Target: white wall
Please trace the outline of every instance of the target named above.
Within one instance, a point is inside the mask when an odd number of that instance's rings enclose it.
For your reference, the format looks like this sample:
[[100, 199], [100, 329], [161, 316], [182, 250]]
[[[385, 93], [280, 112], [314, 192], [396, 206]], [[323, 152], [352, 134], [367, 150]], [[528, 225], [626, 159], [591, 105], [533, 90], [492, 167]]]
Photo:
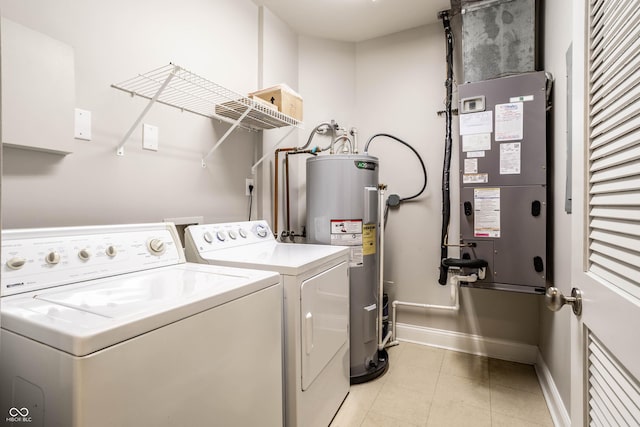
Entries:
[[[355, 43], [343, 42], [321, 39], [312, 37], [300, 36], [299, 41], [299, 72], [300, 92], [304, 99], [305, 131], [300, 133], [299, 147], [307, 142], [310, 132], [319, 124], [335, 120], [340, 127], [347, 129], [357, 125], [355, 118], [356, 99], [355, 95], [356, 81]], [[300, 231], [300, 226], [305, 224], [306, 206], [306, 156], [298, 155], [296, 175], [292, 175], [292, 183], [297, 192], [298, 211], [294, 221], [296, 231]], [[314, 146], [327, 147], [331, 140], [328, 136], [316, 135], [313, 140], [310, 149]]]
[[[552, 284], [561, 290], [564, 295], [571, 294], [571, 216], [565, 212], [565, 191], [567, 148], [567, 80], [566, 53], [572, 41], [571, 36], [572, 9], [571, 2], [546, 2], [544, 13], [545, 30], [544, 45], [544, 57], [545, 69], [553, 74], [555, 79], [553, 97], [552, 124], [552, 154], [553, 178], [552, 183], [553, 195], [552, 213], [554, 234], [553, 245], [553, 262], [554, 268]], [[542, 356], [551, 373], [559, 393], [566, 408], [570, 407], [571, 396], [570, 389], [571, 384], [570, 371], [570, 318], [573, 314], [567, 307], [555, 313], [551, 312], [542, 304], [540, 310], [540, 334], [539, 345]], [[573, 140], [574, 146], [581, 143]], [[573, 192], [582, 191], [574, 187]]]
[[[284, 83], [298, 92], [298, 36], [290, 27], [265, 7], [260, 7], [260, 25], [259, 68], [260, 76], [259, 87], [265, 88]], [[290, 128], [282, 128], [262, 132], [262, 143], [259, 158], [266, 156], [257, 171], [257, 183], [260, 196], [260, 207], [255, 218], [266, 219], [273, 229], [274, 224], [273, 217], [274, 183], [273, 181], [275, 169], [274, 156], [275, 145], [280, 142], [279, 148], [289, 147], [298, 145], [298, 136], [304, 131], [296, 129], [289, 135]], [[280, 201], [278, 218], [279, 222], [278, 227], [282, 231], [283, 217], [282, 197], [279, 197]], [[278, 180], [282, 189], [284, 174], [280, 171]], [[293, 210], [297, 213], [297, 205], [295, 202], [291, 205]], [[295, 188], [292, 192], [294, 202], [297, 196]]]
[[[136, 130], [125, 148], [125, 157], [115, 156], [115, 147], [148, 102], [113, 89], [110, 85], [167, 64], [172, 61], [208, 79], [241, 93], [256, 90], [258, 83], [258, 7], [248, 0], [187, 0], [180, 2], [142, 0], [133, 2], [121, 0], [72, 2], [43, 0], [1, 0], [0, 5], [4, 17], [72, 46], [75, 54], [76, 107], [92, 111], [92, 142], [73, 140], [74, 152], [66, 157], [50, 154], [4, 148], [3, 224], [5, 228], [158, 221], [164, 218], [203, 216], [206, 221], [243, 220], [248, 212], [247, 199], [244, 195], [244, 179], [249, 175], [257, 134], [241, 130], [234, 133], [209, 160], [206, 170], [200, 167], [200, 159], [230, 125], [160, 105], [153, 106], [144, 122], [159, 126], [160, 150], [155, 152], [141, 150], [141, 129]], [[24, 123], [26, 127], [39, 123]]]

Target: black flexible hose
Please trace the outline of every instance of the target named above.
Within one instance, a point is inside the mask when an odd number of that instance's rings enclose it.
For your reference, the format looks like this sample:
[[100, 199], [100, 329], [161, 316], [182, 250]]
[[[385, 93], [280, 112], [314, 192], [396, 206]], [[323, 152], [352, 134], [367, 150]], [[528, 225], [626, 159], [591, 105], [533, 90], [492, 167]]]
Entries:
[[[446, 123], [445, 148], [442, 183], [442, 211], [443, 215], [442, 222], [441, 245], [441, 261], [448, 257], [448, 249], [447, 244], [451, 210], [450, 193], [450, 172], [452, 149], [452, 103], [453, 81], [453, 35], [451, 29], [449, 15], [448, 13], [442, 13], [440, 17], [442, 19], [445, 32], [447, 46], [446, 51], [447, 77], [445, 84], [446, 90], [446, 101], [445, 105]], [[448, 267], [441, 262], [440, 265], [440, 273], [438, 281], [439, 285], [447, 285]]]
[[365, 153], [368, 154], [368, 148], [370, 144], [374, 138], [382, 136], [390, 138], [404, 145], [410, 149], [415, 155], [418, 159], [420, 163], [422, 169], [423, 175], [423, 184], [421, 189], [417, 193], [413, 195], [408, 197], [400, 198], [400, 202], [408, 201], [414, 199], [418, 197], [423, 193], [426, 188], [427, 184], [427, 175], [426, 168], [422, 159], [418, 152], [409, 144], [397, 137], [386, 133], [379, 133], [370, 137], [365, 145], [364, 150]]

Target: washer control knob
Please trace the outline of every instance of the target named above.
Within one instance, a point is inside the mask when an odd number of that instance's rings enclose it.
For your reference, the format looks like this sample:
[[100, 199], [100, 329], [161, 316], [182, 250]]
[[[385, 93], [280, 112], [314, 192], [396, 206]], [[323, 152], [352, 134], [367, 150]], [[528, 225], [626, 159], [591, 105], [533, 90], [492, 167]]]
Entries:
[[88, 261], [91, 256], [90, 252], [86, 249], [83, 249], [78, 252], [78, 257], [83, 261]]
[[16, 256], [10, 259], [6, 262], [7, 267], [13, 270], [18, 270], [22, 268], [25, 264], [26, 263], [26, 259], [25, 258]]
[[45, 260], [47, 264], [54, 265], [59, 263], [60, 261], [60, 256], [58, 252], [52, 251], [45, 256]]
[[241, 237], [246, 239], [247, 237], [247, 232], [242, 228], [241, 227], [238, 231], [238, 232]]
[[160, 239], [156, 238], [149, 240], [148, 247], [150, 252], [154, 255], [158, 255], [162, 254], [165, 250], [165, 242]]
[[228, 233], [229, 237], [233, 240], [236, 240], [237, 236], [236, 232], [233, 231], [229, 231]]
[[115, 257], [117, 253], [117, 250], [115, 246], [111, 245], [107, 247], [105, 251], [106, 255], [111, 258]]
[[222, 242], [224, 242], [226, 239], [226, 234], [222, 231], [218, 231], [216, 234], [217, 239]]
[[259, 237], [263, 238], [267, 236], [267, 231], [266, 227], [262, 226], [263, 225], [258, 225], [256, 228], [256, 232]]
[[213, 239], [213, 235], [209, 232], [205, 232], [203, 236], [204, 240], [208, 243], [212, 243]]

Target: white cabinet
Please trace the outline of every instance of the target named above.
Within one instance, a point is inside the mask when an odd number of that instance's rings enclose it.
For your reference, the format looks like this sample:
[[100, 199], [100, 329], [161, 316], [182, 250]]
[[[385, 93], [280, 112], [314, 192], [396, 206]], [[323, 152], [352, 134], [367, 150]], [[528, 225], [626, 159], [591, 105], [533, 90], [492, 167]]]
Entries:
[[0, 24], [0, 36], [2, 87], [2, 143], [7, 146], [50, 152], [65, 155], [73, 151], [74, 135], [75, 76], [74, 69], [74, 53], [73, 48], [57, 40], [2, 17]]

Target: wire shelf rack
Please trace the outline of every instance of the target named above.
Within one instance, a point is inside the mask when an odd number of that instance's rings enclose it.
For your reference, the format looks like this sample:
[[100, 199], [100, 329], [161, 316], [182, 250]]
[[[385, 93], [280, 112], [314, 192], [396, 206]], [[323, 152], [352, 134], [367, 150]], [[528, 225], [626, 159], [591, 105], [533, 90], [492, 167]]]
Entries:
[[123, 148], [132, 132], [139, 124], [152, 105], [157, 102], [206, 117], [218, 119], [233, 124], [232, 128], [221, 138], [210, 152], [206, 155], [205, 159], [223, 142], [231, 131], [238, 127], [255, 131], [291, 126], [299, 128], [303, 126], [301, 122], [259, 101], [254, 100], [221, 86], [194, 73], [178, 65], [172, 63], [112, 85], [112, 87], [123, 91], [135, 96], [139, 96], [150, 100], [150, 102], [121, 142], [117, 151], [118, 155], [123, 155]]

